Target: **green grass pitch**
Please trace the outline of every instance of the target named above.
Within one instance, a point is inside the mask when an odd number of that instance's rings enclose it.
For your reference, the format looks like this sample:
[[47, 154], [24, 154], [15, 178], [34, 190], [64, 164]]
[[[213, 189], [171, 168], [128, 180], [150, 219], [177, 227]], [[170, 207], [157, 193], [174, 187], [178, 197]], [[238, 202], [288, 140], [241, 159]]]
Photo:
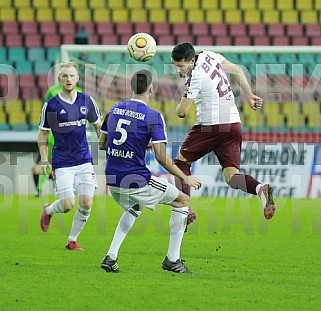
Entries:
[[43, 203], [54, 198], [45, 197], [38, 199], [31, 196], [0, 196], [0, 231], [1, 235], [0, 276], [0, 311], [95, 310], [195, 310], [320, 310], [321, 275], [320, 271], [321, 253], [321, 200], [277, 199], [277, 212], [272, 220], [265, 221], [257, 198], [193, 198], [192, 204], [199, 217], [184, 236], [181, 255], [193, 275], [174, 274], [161, 269], [161, 263], [167, 252], [170, 210], [168, 206], [159, 205], [154, 213], [145, 209], [121, 248], [118, 261], [121, 273], [109, 274], [100, 268], [100, 263], [109, 245], [115, 228], [122, 211], [110, 197], [99, 196], [95, 198], [92, 214], [78, 241], [86, 252], [72, 252], [64, 249], [74, 211], [67, 214], [54, 215], [49, 231], [43, 234], [38, 226]]

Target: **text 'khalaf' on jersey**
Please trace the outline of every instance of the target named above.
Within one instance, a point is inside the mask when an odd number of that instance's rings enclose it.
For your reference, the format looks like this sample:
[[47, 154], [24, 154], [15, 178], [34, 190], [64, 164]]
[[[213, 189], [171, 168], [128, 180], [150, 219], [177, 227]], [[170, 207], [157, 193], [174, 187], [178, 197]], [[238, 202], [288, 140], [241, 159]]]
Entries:
[[59, 127], [77, 126], [81, 126], [86, 124], [86, 119], [83, 119], [79, 120], [71, 121], [59, 123]]
[[107, 153], [109, 156], [113, 156], [117, 157], [126, 158], [132, 159], [134, 155], [134, 152], [132, 151], [128, 151], [112, 148], [108, 147], [107, 149]]

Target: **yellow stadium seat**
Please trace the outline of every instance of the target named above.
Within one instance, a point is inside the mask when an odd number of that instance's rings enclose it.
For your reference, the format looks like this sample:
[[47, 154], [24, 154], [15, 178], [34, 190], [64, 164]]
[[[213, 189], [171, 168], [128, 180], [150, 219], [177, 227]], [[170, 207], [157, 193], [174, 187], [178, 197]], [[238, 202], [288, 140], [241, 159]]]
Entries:
[[215, 9], [213, 10], [206, 10], [205, 15], [205, 22], [210, 24], [211, 23], [222, 23], [223, 21], [223, 15], [221, 10], [217, 10]]
[[190, 23], [203, 23], [204, 21], [204, 11], [199, 9], [191, 9], [187, 10], [187, 22]]
[[56, 8], [55, 11], [55, 21], [58, 22], [68, 21], [72, 21], [72, 10], [69, 8]]
[[34, 9], [32, 8], [28, 8], [22, 7], [24, 8], [19, 8], [17, 9], [18, 13], [17, 12], [18, 20], [21, 22], [32, 21], [36, 20], [35, 19]]
[[[164, 104], [164, 113], [163, 113], [167, 126], [170, 126], [183, 125], [186, 123], [186, 119], [184, 118], [179, 118], [176, 113], [176, 105], [174, 102], [170, 101], [165, 101]], [[195, 107], [191, 107], [192, 110]]]
[[270, 127], [280, 127], [285, 126], [285, 120], [284, 115], [280, 114], [271, 114], [273, 115], [269, 115], [266, 117], [267, 125]]
[[36, 8], [45, 7], [49, 7], [49, 0], [33, 0], [33, 7]]
[[258, 10], [245, 10], [244, 13], [244, 21], [246, 24], [250, 24], [259, 23], [261, 22], [261, 12]]
[[252, 114], [248, 115], [247, 114], [246, 122], [244, 122], [244, 125], [246, 125], [252, 128], [265, 126], [265, 116], [263, 112], [259, 111], [257, 112], [253, 112]]
[[99, 8], [103, 9], [106, 8], [105, 0], [89, 0], [89, 7], [93, 9], [94, 8]]
[[53, 21], [53, 10], [50, 8], [39, 8], [36, 12], [36, 19], [38, 22], [47, 21]]
[[162, 8], [162, 0], [145, 0], [145, 7], [148, 9], [158, 9]]
[[280, 10], [289, 10], [293, 9], [294, 1], [292, 0], [276, 0], [276, 8]]
[[274, 115], [278, 115], [282, 114], [280, 110], [280, 104], [277, 102], [265, 102], [263, 106], [263, 112], [268, 116]]
[[132, 9], [134, 8], [139, 9], [143, 9], [144, 5], [143, 7], [143, 0], [137, 0], [133, 1], [131, 0], [127, 0], [126, 3], [126, 7]]
[[298, 10], [307, 9], [313, 9], [313, 5], [312, 0], [296, 0], [296, 7]]
[[144, 9], [131, 9], [130, 12], [130, 21], [135, 23], [140, 22], [146, 22], [147, 20], [147, 11]]
[[280, 16], [279, 11], [275, 10], [265, 10], [267, 11], [263, 11], [263, 22], [267, 24], [272, 24], [281, 22], [280, 21]]
[[199, 2], [200, 1], [192, 0], [182, 0], [182, 8], [187, 9], [200, 9]]
[[318, 12], [314, 10], [301, 10], [300, 15], [300, 21], [303, 25], [304, 24], [318, 23]]
[[14, 7], [17, 8], [26, 7], [30, 7], [31, 5], [31, 4], [30, 0], [15, 0], [13, 1], [14, 3]]
[[255, 9], [256, 7], [256, 0], [240, 0], [240, 9], [246, 10], [249, 9]]
[[87, 0], [70, 0], [70, 7], [75, 9], [78, 8], [85, 8], [89, 7], [87, 5]]
[[321, 0], [315, 0], [314, 3], [314, 8], [317, 10], [321, 10]]
[[275, 9], [274, 2], [275, 1], [267, 0], [258, 0], [258, 9], [265, 10], [271, 10]]
[[16, 13], [15, 9], [8, 7], [4, 7], [0, 9], [0, 20], [3, 21], [16, 21]]
[[112, 10], [112, 21], [117, 23], [118, 22], [127, 22], [129, 19], [129, 11], [126, 9], [121, 8], [117, 8]]
[[298, 23], [298, 12], [293, 10], [284, 10], [286, 11], [281, 11], [281, 22], [285, 24], [293, 24]]
[[238, 10], [228, 10], [226, 11], [225, 12], [225, 22], [229, 24], [236, 23], [241, 23], [242, 21], [242, 12]]
[[291, 115], [300, 114], [300, 103], [298, 102], [284, 102], [283, 105], [283, 111], [286, 116]]
[[152, 100], [154, 101], [152, 101], [147, 105], [152, 109], [162, 113], [162, 109], [163, 111], [162, 106], [163, 106], [161, 101], [157, 100], [159, 101]]
[[12, 4], [11, 0], [1, 0], [0, 3], [0, 8], [11, 7], [12, 5]]
[[174, 23], [185, 22], [185, 11], [181, 9], [171, 9], [170, 11], [169, 9], [168, 20], [170, 23]]
[[164, 0], [164, 6], [165, 8], [170, 10], [172, 9], [176, 9], [181, 8], [181, 1], [179, 0]]
[[238, 9], [237, 8], [237, 0], [230, 0], [228, 1], [221, 1], [221, 9], [226, 10]]
[[291, 128], [300, 127], [304, 127], [305, 125], [305, 119], [304, 115], [300, 114], [291, 114], [287, 115], [287, 126]]
[[56, 8], [63, 7], [67, 8], [69, 7], [68, 4], [67, 0], [51, 0], [51, 7]]
[[20, 99], [16, 100], [10, 100], [6, 101], [5, 108], [5, 109], [7, 113], [14, 113], [18, 112], [23, 111], [22, 100], [18, 100]]
[[96, 22], [107, 22], [111, 21], [110, 16], [110, 10], [102, 8], [98, 8], [98, 7], [93, 9], [93, 20]]
[[26, 123], [26, 114], [21, 110], [22, 111], [10, 112], [8, 113], [9, 119], [9, 123], [10, 125], [21, 124]]
[[219, 0], [201, 0], [201, 4], [200, 8], [202, 8], [204, 10], [212, 9], [216, 9], [218, 8], [218, 4]]
[[123, 0], [109, 0], [108, 3], [108, 7], [113, 9], [116, 8], [125, 8], [125, 1]]
[[321, 115], [320, 113], [318, 114], [309, 115], [308, 120], [308, 124], [310, 128], [318, 128], [318, 130], [321, 126]]
[[[302, 104], [303, 114], [307, 116], [314, 115], [320, 115], [320, 104], [317, 102], [306, 102]], [[321, 127], [321, 122], [320, 125]]]
[[83, 7], [79, 8], [74, 8], [74, 21], [77, 22], [90, 22], [92, 19], [91, 14], [91, 10], [87, 8], [82, 8]]
[[156, 9], [151, 9], [150, 12], [149, 16], [150, 22], [154, 23], [161, 22], [166, 22], [166, 10], [162, 9], [154, 8]]
[[25, 104], [25, 108], [27, 113], [30, 114], [34, 112], [36, 112], [40, 114], [43, 104], [42, 100], [38, 99], [28, 99], [30, 100], [26, 100]]

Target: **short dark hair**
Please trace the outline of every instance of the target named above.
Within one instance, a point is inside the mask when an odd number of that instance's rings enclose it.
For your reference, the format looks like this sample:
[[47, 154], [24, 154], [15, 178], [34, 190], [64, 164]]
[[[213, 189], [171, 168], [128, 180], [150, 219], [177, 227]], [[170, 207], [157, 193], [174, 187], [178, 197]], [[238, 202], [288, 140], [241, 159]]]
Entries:
[[194, 56], [195, 58], [195, 50], [192, 44], [188, 42], [183, 42], [174, 46], [174, 47], [171, 54], [173, 60], [178, 61], [183, 61], [181, 60], [190, 61]]
[[152, 73], [147, 70], [140, 70], [133, 75], [131, 79], [131, 87], [134, 93], [138, 95], [141, 94], [145, 93], [152, 83]]

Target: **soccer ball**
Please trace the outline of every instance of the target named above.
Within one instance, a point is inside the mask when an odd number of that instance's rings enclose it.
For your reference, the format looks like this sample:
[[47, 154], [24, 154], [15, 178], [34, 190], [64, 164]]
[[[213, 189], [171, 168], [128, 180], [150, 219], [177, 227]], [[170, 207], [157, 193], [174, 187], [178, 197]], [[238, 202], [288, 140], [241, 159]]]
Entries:
[[145, 62], [151, 60], [156, 53], [156, 43], [154, 38], [150, 35], [146, 33], [136, 33], [129, 39], [127, 47], [129, 55], [134, 59], [137, 61], [141, 62]]

